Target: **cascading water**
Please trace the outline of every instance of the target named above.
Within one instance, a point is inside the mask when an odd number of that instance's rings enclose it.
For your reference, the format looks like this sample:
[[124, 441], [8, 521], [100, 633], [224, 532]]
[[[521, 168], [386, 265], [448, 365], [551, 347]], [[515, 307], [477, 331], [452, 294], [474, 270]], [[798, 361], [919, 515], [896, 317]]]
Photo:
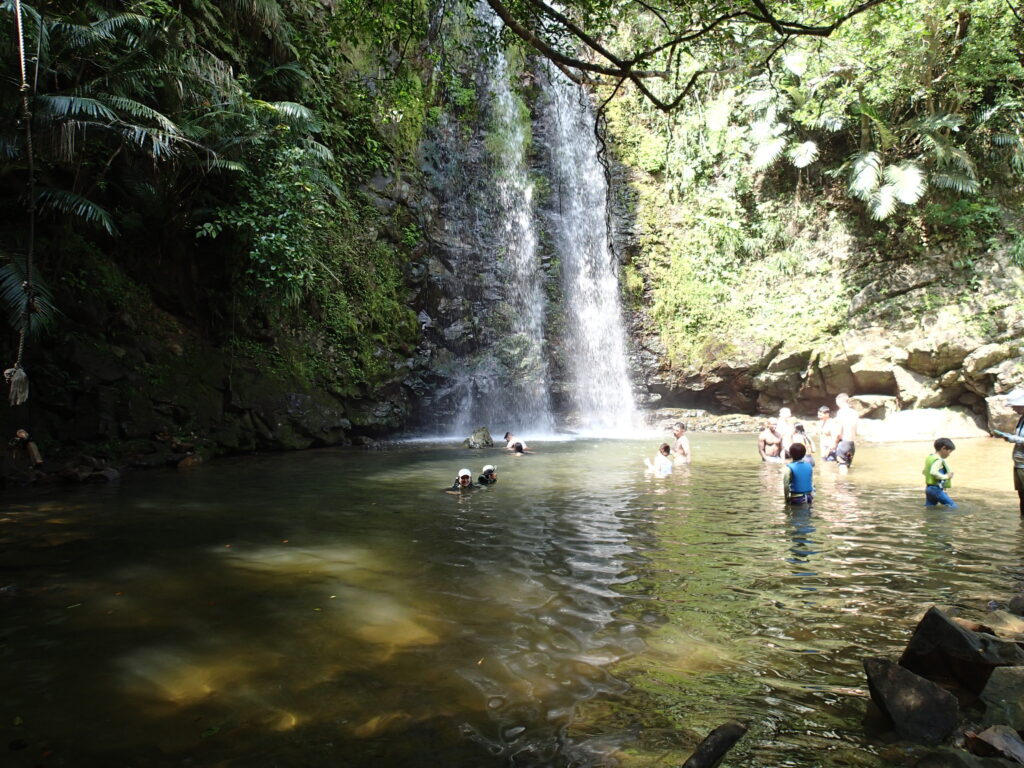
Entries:
[[[507, 58], [500, 49], [491, 60], [488, 73], [488, 88], [491, 98], [490, 123], [485, 141], [493, 163], [498, 220], [497, 257], [502, 260], [505, 274], [505, 302], [500, 311], [510, 330], [499, 342], [499, 359], [512, 375], [503, 394], [508, 415], [520, 429], [525, 428], [535, 434], [553, 432], [544, 324], [545, 313], [544, 274], [537, 253], [538, 238], [533, 217], [534, 183], [530, 180], [527, 159], [530, 119], [528, 108], [512, 90]], [[498, 31], [502, 22], [482, 1], [477, 10]]]
[[592, 433], [610, 432], [616, 434], [636, 428], [638, 421], [628, 369], [617, 265], [609, 243], [607, 225], [607, 185], [603, 167], [599, 159], [593, 109], [583, 90], [550, 67], [543, 80], [546, 139], [552, 176], [552, 200], [549, 221], [562, 271], [564, 326], [560, 343], [567, 380], [564, 386], [573, 420], [581, 431]]
[[[445, 122], [439, 131], [436, 188], [445, 204], [442, 210], [444, 236], [434, 240], [451, 244], [442, 250], [453, 275], [437, 280], [444, 296], [433, 315], [442, 329], [444, 350], [452, 356], [445, 368], [443, 382], [431, 399], [435, 426], [463, 435], [484, 424], [500, 434], [505, 428], [534, 435], [554, 433], [545, 331], [545, 273], [537, 250], [538, 238], [534, 218], [534, 186], [529, 174], [530, 111], [513, 89], [509, 61], [498, 45], [490, 56], [479, 63], [477, 76], [480, 99], [477, 108], [485, 123], [468, 138], [465, 132], [467, 122]], [[501, 22], [482, 1], [474, 12], [496, 39]]]
[[[424, 426], [463, 435], [484, 424], [499, 435], [505, 429], [535, 437], [556, 431], [555, 418], [581, 432], [622, 434], [636, 426], [635, 411], [626, 361], [625, 342], [615, 259], [609, 246], [606, 225], [607, 189], [597, 150], [593, 111], [584, 92], [559, 74], [521, 73], [497, 43], [475, 62], [478, 100], [473, 111], [463, 105], [442, 116], [423, 152], [427, 182], [439, 202], [438, 215], [427, 222], [427, 239], [433, 245], [432, 259], [424, 268], [424, 341], [419, 353], [427, 368], [420, 381]], [[541, 86], [534, 115], [512, 84], [522, 77]], [[474, 8], [485, 33], [496, 36], [502, 24], [482, 0]]]

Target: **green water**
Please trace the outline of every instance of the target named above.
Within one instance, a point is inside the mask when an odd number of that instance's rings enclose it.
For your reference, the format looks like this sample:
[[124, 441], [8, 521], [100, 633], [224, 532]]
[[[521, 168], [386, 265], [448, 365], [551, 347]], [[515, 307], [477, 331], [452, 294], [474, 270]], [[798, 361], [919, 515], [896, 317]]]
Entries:
[[[920, 471], [929, 445], [861, 446], [848, 476], [819, 463], [815, 509], [789, 512], [781, 503], [780, 468], [758, 462], [755, 437], [693, 434], [694, 464], [661, 481], [644, 476], [642, 460], [661, 440], [530, 442], [538, 454], [514, 459], [500, 451], [471, 452], [449, 444], [411, 444], [380, 452], [326, 451], [220, 461], [195, 471], [138, 473], [113, 486], [78, 488], [41, 498], [8, 493], [0, 520], [0, 579], [3, 764], [17, 766], [679, 766], [705, 732], [732, 717], [751, 727], [725, 764], [735, 766], [911, 766], [912, 753], [869, 741], [861, 723], [867, 699], [860, 658], [898, 655], [921, 613], [935, 603], [977, 618], [1024, 586], [1024, 537], [1010, 475], [1010, 447], [992, 440], [963, 441], [951, 458], [957, 510], [924, 509]], [[462, 465], [478, 473], [485, 462], [498, 464], [499, 484], [463, 497], [442, 493]]]

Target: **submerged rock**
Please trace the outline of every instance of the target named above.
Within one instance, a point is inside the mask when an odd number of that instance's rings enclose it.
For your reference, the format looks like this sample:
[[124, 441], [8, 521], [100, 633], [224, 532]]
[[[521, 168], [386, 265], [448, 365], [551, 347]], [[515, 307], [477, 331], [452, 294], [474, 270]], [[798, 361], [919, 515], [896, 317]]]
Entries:
[[866, 658], [863, 662], [872, 700], [887, 718], [891, 726], [902, 739], [932, 745], [940, 743], [955, 729], [959, 713], [959, 707], [955, 696], [932, 682], [889, 660], [878, 658]]
[[683, 764], [683, 768], [713, 768], [719, 764], [725, 755], [748, 730], [747, 726], [735, 721], [729, 721], [713, 730], [699, 745], [687, 761]]

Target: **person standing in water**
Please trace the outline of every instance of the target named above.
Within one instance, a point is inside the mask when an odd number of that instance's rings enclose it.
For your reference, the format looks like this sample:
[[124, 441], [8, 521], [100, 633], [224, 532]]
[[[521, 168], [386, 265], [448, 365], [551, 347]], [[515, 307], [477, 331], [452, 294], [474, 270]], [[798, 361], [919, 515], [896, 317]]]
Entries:
[[835, 461], [835, 429], [836, 425], [835, 421], [831, 416], [830, 408], [823, 404], [818, 410], [817, 414], [818, 418], [818, 432], [819, 438], [818, 443], [821, 458], [825, 461]]
[[785, 468], [783, 482], [784, 496], [787, 504], [798, 506], [811, 504], [813, 500], [813, 465], [802, 460], [806, 454], [806, 446], [800, 443], [794, 443], [790, 449], [791, 462]]
[[781, 461], [781, 439], [776, 429], [777, 420], [774, 418], [769, 418], [765, 423], [764, 430], [759, 434], [758, 445], [759, 453], [762, 461], [767, 461], [776, 462]]
[[1008, 394], [1006, 403], [1019, 417], [1014, 433], [1011, 434], [992, 429], [992, 434], [1014, 444], [1012, 456], [1014, 471], [1014, 486], [1019, 498], [1019, 507], [1021, 516], [1024, 517], [1024, 389], [1016, 389]]
[[847, 471], [851, 464], [854, 456], [860, 415], [849, 405], [849, 395], [841, 392], [836, 398], [837, 411], [835, 419], [837, 423], [835, 442], [835, 452], [836, 460], [842, 473]]
[[941, 504], [953, 508], [957, 507], [956, 503], [950, 498], [945, 489], [950, 486], [953, 474], [948, 465], [947, 460], [949, 456], [955, 449], [954, 443], [949, 438], [940, 438], [934, 441], [934, 452], [926, 458], [923, 474], [926, 480], [925, 497], [925, 506], [934, 506]]
[[687, 428], [685, 423], [678, 422], [673, 425], [673, 434], [675, 441], [672, 450], [674, 460], [678, 463], [691, 463], [691, 449], [689, 441], [686, 435]]

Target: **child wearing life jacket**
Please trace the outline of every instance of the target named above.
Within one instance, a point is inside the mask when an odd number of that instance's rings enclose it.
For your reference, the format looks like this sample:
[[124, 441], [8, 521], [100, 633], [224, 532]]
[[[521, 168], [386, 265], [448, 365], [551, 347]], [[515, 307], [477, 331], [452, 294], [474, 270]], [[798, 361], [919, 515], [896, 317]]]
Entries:
[[788, 450], [792, 461], [785, 466], [783, 486], [786, 503], [792, 505], [810, 505], [813, 500], [813, 464], [804, 461], [807, 449], [802, 443], [793, 443]]
[[940, 438], [934, 441], [935, 452], [927, 457], [923, 472], [926, 481], [925, 496], [926, 494], [925, 506], [934, 506], [942, 504], [953, 508], [957, 506], [944, 489], [950, 487], [953, 473], [950, 469], [946, 460], [955, 449], [954, 443], [948, 438]]

